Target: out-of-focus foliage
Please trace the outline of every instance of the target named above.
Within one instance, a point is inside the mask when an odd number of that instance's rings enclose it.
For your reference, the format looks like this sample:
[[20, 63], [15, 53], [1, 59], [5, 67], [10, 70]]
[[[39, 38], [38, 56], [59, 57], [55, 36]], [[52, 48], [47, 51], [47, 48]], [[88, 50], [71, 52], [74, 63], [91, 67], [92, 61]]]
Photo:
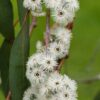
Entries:
[[0, 100], [5, 100], [5, 98], [2, 90], [0, 86]]

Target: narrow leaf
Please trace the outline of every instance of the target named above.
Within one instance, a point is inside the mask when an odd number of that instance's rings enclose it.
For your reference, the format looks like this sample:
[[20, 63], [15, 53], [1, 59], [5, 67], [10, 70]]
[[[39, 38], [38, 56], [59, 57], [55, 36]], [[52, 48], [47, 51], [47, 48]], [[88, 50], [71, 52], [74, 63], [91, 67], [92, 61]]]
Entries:
[[12, 5], [10, 1], [11, 0], [0, 0], [0, 33], [5, 37], [7, 38], [5, 39], [9, 39], [9, 40], [14, 38], [14, 34], [13, 21], [13, 14]]
[[28, 59], [29, 49], [29, 36], [28, 32], [29, 33], [27, 21], [24, 25], [23, 29], [21, 30], [18, 36], [15, 40], [11, 51], [10, 64], [9, 74], [11, 75], [9, 75], [10, 79], [10, 88], [12, 96], [12, 100], [22, 100], [23, 94], [25, 90], [26, 84], [25, 72], [27, 57]]
[[0, 68], [1, 72], [2, 84], [2, 88], [6, 96], [8, 94], [9, 88], [9, 76], [8, 78], [9, 70], [9, 63], [10, 53], [12, 45], [13, 44], [9, 41], [8, 41], [5, 39], [3, 43], [1, 48], [0, 49]]

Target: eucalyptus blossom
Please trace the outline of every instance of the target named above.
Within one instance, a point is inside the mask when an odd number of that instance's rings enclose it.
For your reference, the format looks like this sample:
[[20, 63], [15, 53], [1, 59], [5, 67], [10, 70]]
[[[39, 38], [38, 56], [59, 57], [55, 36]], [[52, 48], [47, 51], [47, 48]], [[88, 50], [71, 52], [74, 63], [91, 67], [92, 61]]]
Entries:
[[[75, 16], [75, 12], [79, 9], [79, 4], [77, 0], [43, 0], [43, 2], [40, 0], [24, 0], [24, 7], [31, 11], [32, 15], [38, 17], [36, 16], [41, 16], [43, 11], [42, 10], [42, 5], [45, 3], [46, 8], [50, 10], [51, 14], [51, 17], [57, 25], [56, 27], [50, 30], [50, 35], [48, 32], [46, 39], [46, 41], [47, 45], [40, 41], [37, 42], [36, 47], [36, 53], [31, 56], [28, 61], [26, 67], [27, 65], [26, 72], [26, 76], [30, 83], [30, 88], [26, 90], [23, 96], [23, 100], [77, 100], [77, 83], [73, 80], [68, 77], [70, 76], [60, 74], [59, 72], [59, 68], [60, 64], [59, 61], [67, 57], [69, 53], [70, 44], [72, 36], [72, 34], [71, 29], [65, 27], [67, 25], [73, 22]], [[49, 37], [51, 38], [48, 39], [48, 36]]]

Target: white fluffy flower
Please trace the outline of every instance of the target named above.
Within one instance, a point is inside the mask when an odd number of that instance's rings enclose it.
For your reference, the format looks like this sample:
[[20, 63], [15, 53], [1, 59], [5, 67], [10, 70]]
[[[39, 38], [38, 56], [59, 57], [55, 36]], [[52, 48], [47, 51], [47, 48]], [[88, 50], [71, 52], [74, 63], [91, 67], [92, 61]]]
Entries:
[[70, 79], [68, 76], [64, 75], [63, 82], [65, 86], [66, 87], [72, 90], [72, 91], [76, 91], [77, 89], [77, 85], [75, 81]]
[[41, 0], [31, 0], [31, 9], [33, 10], [42, 8], [41, 7]]
[[44, 85], [41, 85], [40, 91], [40, 95], [44, 96], [42, 95], [48, 95], [49, 91], [48, 86], [46, 84], [42, 84]]
[[31, 9], [31, 0], [24, 0], [23, 2], [23, 6], [29, 10]]
[[51, 99], [48, 100], [77, 100], [77, 99], [74, 92], [73, 92], [68, 89], [66, 89], [64, 88], [63, 90], [58, 93], [54, 95], [52, 95]]
[[25, 92], [23, 98], [23, 100], [34, 100], [36, 98], [36, 94], [37, 94], [35, 89], [33, 87], [29, 87]]
[[32, 15], [37, 17], [44, 16], [47, 14], [45, 12], [41, 12], [31, 11], [31, 13]]
[[48, 98], [44, 95], [40, 96], [42, 95], [38, 94], [37, 99], [32, 99], [35, 100], [48, 100]]
[[75, 10], [76, 12], [79, 8], [79, 4], [78, 0], [63, 0], [62, 6], [67, 9], [67, 10], [72, 11], [75, 13]]
[[45, 51], [45, 47], [44, 47], [42, 42], [41, 41], [37, 41], [36, 48], [38, 53], [39, 52], [41, 53]]
[[33, 54], [29, 59], [27, 63], [27, 69], [29, 69], [33, 67], [39, 67], [40, 65], [41, 59], [43, 54], [41, 53], [35, 53], [37, 54]]
[[46, 78], [46, 73], [45, 75], [44, 71], [39, 68], [35, 68], [31, 70], [32, 71], [28, 70], [26, 72], [26, 76], [29, 81], [30, 81], [31, 85], [38, 84], [40, 84], [44, 82]]
[[40, 50], [43, 46], [42, 42], [41, 41], [37, 41], [36, 48], [38, 50]]
[[31, 14], [34, 16], [38, 17], [43, 16], [47, 15], [45, 14], [47, 13], [43, 12], [42, 7], [42, 5], [39, 6], [34, 10], [35, 9], [31, 10]]
[[67, 88], [63, 88], [62, 91], [57, 94], [59, 99], [57, 100], [77, 100], [77, 96], [75, 91], [71, 91], [69, 88], [65, 89]]
[[64, 57], [68, 54], [69, 48], [69, 43], [67, 46], [65, 43], [61, 42], [58, 43], [56, 42], [52, 43], [51, 43], [49, 48], [48, 48], [51, 54], [56, 55], [54, 56], [58, 59], [60, 59]]
[[41, 7], [41, 0], [24, 0], [23, 4], [25, 8], [29, 9], [30, 10], [34, 10]]
[[52, 73], [47, 82], [47, 84], [48, 88], [52, 91], [57, 91], [62, 89], [63, 87], [63, 80], [62, 82], [63, 78], [59, 73], [55, 72], [53, 73]]
[[61, 24], [62, 25], [66, 25], [71, 22], [72, 22], [75, 16], [73, 12], [67, 10], [61, 7], [58, 9], [53, 9], [52, 12], [52, 16], [55, 22]]
[[43, 0], [47, 8], [55, 8], [55, 9], [59, 7], [61, 2], [61, 0]]
[[55, 58], [55, 56], [51, 55], [47, 53], [46, 55], [45, 53], [41, 62], [41, 64], [44, 70], [51, 71], [53, 71], [56, 66], [57, 66], [57, 62]]
[[52, 30], [52, 35], [54, 35], [56, 39], [67, 44], [70, 44], [70, 42], [72, 35], [71, 31], [65, 28], [66, 27], [59, 27], [61, 26], [57, 27], [56, 29]]
[[[57, 92], [56, 90], [51, 96], [50, 100], [77, 100], [77, 96], [76, 89], [77, 89], [76, 82], [72, 80], [67, 76], [66, 75], [62, 76], [58, 74], [59, 75], [55, 75], [51, 77], [50, 76], [50, 81], [48, 82], [49, 86], [47, 87], [51, 87], [52, 90], [56, 88], [57, 88]], [[58, 85], [62, 85], [58, 87], [53, 83], [57, 83], [55, 82], [61, 83]]]

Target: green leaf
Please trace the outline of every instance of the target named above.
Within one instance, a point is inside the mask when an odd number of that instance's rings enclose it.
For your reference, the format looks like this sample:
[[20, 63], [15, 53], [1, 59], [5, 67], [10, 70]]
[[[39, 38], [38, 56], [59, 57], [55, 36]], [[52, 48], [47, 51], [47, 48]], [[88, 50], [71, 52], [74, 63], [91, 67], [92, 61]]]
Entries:
[[9, 88], [9, 80], [8, 78], [9, 74], [8, 76], [9, 70], [9, 60], [10, 52], [13, 42], [14, 38], [14, 34], [13, 19], [13, 12], [12, 5], [10, 1], [11, 0], [0, 0], [0, 32], [5, 38], [4, 42], [3, 43], [1, 48], [0, 49], [0, 68], [2, 80], [2, 87], [5, 94], [6, 95], [7, 95]]
[[22, 97], [26, 87], [26, 80], [25, 75], [26, 63], [29, 53], [29, 30], [28, 26], [29, 26], [27, 22], [26, 22], [23, 27], [18, 36], [15, 40], [11, 51], [10, 64], [9, 74], [10, 82], [10, 88], [12, 95], [12, 100], [22, 100]]
[[26, 20], [26, 22], [23, 27], [23, 25], [23, 22], [25, 18], [26, 12], [25, 8], [23, 6], [23, 0], [17, 0], [18, 5], [18, 9], [19, 19], [20, 23], [23, 28], [22, 29], [19, 34], [15, 41], [14, 42], [11, 52], [10, 63], [9, 75], [10, 81], [10, 88], [12, 95], [12, 100], [22, 100], [22, 97], [25, 90], [26, 85], [27, 81], [26, 83], [25, 73], [26, 63], [29, 53], [29, 28], [28, 20]]
[[24, 17], [26, 13], [25, 14], [26, 10], [23, 6], [23, 1], [25, 0], [17, 0], [18, 9], [19, 19], [21, 25], [22, 25]]
[[1, 48], [0, 49], [0, 66], [2, 81], [2, 87], [5, 94], [6, 96], [8, 94], [9, 88], [9, 76], [8, 78], [9, 70], [9, 63], [10, 53], [12, 45], [13, 44], [9, 42], [11, 41], [7, 41], [6, 38], [3, 43]]
[[13, 22], [13, 14], [12, 5], [10, 1], [11, 0], [0, 0], [0, 33], [5, 37], [10, 40], [11, 39], [15, 38], [14, 37], [14, 33]]

